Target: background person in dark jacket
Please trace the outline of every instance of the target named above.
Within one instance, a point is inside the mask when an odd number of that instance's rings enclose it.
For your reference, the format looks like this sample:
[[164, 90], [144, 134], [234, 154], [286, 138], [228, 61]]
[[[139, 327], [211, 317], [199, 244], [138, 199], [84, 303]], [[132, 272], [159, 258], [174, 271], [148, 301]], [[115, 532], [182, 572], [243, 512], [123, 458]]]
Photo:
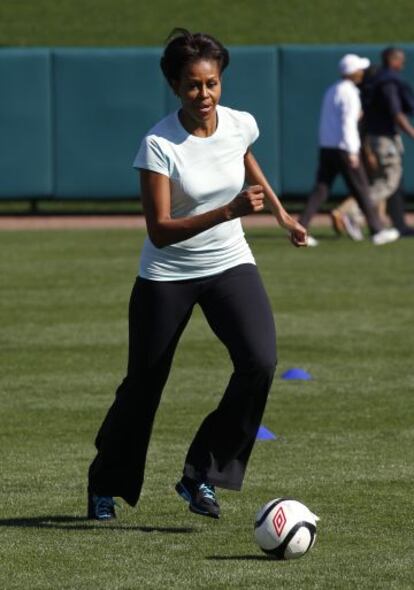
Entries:
[[382, 202], [387, 201], [387, 210], [394, 224], [402, 235], [410, 234], [414, 231], [405, 224], [403, 210], [403, 202], [400, 188], [403, 174], [403, 164], [402, 157], [404, 150], [400, 132], [404, 132], [410, 137], [414, 139], [414, 128], [408, 117], [414, 115], [414, 94], [411, 88], [400, 76], [405, 64], [405, 55], [403, 50], [395, 47], [388, 47], [382, 53], [382, 66], [373, 78], [371, 85], [367, 90], [363, 105], [365, 113], [364, 128], [368, 148], [373, 157], [370, 162], [371, 188], [371, 198], [378, 206]]

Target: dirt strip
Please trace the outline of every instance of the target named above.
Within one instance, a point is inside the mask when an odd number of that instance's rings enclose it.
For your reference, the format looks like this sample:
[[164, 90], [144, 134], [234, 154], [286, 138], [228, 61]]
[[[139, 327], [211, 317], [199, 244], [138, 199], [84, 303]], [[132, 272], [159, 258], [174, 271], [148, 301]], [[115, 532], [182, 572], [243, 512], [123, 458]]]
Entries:
[[[136, 215], [66, 215], [52, 216], [28, 215], [26, 216], [0, 216], [0, 230], [39, 230], [90, 229], [145, 228], [145, 220], [143, 216]], [[276, 222], [273, 215], [261, 214], [248, 216], [243, 219], [243, 225], [247, 228], [277, 226]], [[319, 215], [314, 218], [313, 223], [320, 226], [330, 224], [330, 220], [328, 215]]]
[[[0, 216], [0, 230], [41, 230], [90, 229], [145, 228], [145, 218], [141, 215], [48, 215], [44, 216], [38, 215], [25, 215], [23, 216]], [[243, 224], [245, 228], [266, 227], [277, 226], [276, 221], [272, 215], [264, 214], [252, 215], [243, 218]], [[312, 220], [312, 227], [318, 227], [329, 226], [331, 222], [328, 214], [318, 214]], [[406, 222], [412, 226], [414, 225], [414, 213], [410, 213], [406, 215]]]

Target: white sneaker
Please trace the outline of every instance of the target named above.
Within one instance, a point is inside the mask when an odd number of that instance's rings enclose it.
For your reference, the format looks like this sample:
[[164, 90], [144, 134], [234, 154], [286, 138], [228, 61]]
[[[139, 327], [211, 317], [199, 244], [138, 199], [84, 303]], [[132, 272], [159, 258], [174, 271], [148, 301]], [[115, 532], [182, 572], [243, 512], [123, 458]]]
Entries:
[[313, 236], [309, 235], [307, 237], [307, 246], [310, 247], [315, 247], [319, 245], [318, 239], [317, 241]]
[[347, 214], [343, 214], [342, 219], [346, 232], [351, 239], [355, 241], [363, 241], [364, 237], [360, 227], [356, 221], [351, 215]]
[[371, 239], [374, 245], [384, 245], [396, 241], [400, 236], [399, 231], [395, 228], [390, 228], [388, 229], [384, 229], [374, 234]]

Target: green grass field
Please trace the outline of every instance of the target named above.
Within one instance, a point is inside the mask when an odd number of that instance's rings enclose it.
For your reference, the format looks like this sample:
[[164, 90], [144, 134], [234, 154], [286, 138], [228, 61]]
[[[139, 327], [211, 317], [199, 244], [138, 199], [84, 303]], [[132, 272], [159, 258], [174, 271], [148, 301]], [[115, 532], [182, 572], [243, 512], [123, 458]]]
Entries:
[[[231, 369], [224, 349], [214, 338], [200, 313], [195, 313], [181, 343], [155, 425], [142, 498], [136, 510], [124, 505], [116, 522], [106, 525], [85, 520], [86, 469], [93, 455], [93, 437], [123, 375], [126, 358], [127, 305], [143, 233], [132, 231], [3, 232], [0, 236], [1, 250], [1, 450], [0, 587], [5, 590], [182, 588], [385, 589], [412, 589], [413, 523], [412, 498], [414, 433], [412, 420], [414, 391], [412, 310], [413, 304], [412, 241], [406, 240], [382, 248], [325, 238], [319, 248], [302, 251], [292, 248], [277, 230], [249, 230], [249, 235], [277, 317], [280, 364], [263, 423], [278, 435], [278, 441], [256, 443], [242, 494], [220, 491], [223, 518], [216, 522], [193, 515], [173, 491], [187, 447], [202, 418], [217, 404]], [[267, 559], [254, 544], [252, 524], [256, 510], [271, 498], [287, 494], [302, 500], [320, 516], [319, 536], [313, 552], [297, 562], [278, 563]], [[279, 374], [292, 366], [306, 368], [315, 378], [310, 382], [285, 382]]]
[[2, 0], [0, 7], [0, 45], [32, 46], [37, 45], [127, 46], [132, 45], [161, 45], [173, 27], [179, 26], [210, 32], [229, 44], [312, 43], [376, 42], [383, 43], [413, 41], [412, 24], [414, 16], [414, 5], [412, 0], [378, 0], [374, 2], [363, 0], [347, 0], [346, 5], [340, 0], [315, 0], [308, 2], [301, 0], [209, 0], [194, 1], [190, 0], [153, 0], [149, 3], [142, 0], [45, 0]]

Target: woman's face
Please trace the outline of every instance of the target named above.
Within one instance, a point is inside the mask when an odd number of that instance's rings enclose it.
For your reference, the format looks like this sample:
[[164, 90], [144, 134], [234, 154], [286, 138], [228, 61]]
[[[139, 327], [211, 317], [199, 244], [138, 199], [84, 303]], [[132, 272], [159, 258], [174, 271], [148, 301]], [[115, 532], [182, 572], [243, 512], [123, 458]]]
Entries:
[[203, 126], [211, 120], [216, 119], [216, 106], [220, 100], [221, 92], [221, 81], [219, 65], [217, 61], [213, 60], [199, 60], [188, 65], [182, 72], [180, 80], [173, 83], [173, 89], [181, 101], [184, 113], [195, 123]]

